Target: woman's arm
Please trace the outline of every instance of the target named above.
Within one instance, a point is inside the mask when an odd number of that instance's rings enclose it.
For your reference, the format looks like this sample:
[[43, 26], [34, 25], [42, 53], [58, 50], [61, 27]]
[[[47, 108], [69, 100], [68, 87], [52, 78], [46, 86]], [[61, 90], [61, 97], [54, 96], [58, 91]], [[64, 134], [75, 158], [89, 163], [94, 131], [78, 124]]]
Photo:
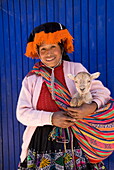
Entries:
[[[51, 112], [46, 112], [42, 110], [41, 111], [35, 110], [37, 109], [33, 107], [33, 85], [30, 81], [28, 77], [25, 77], [22, 83], [22, 87], [20, 93], [17, 105], [17, 109], [16, 112], [18, 121], [19, 121], [23, 124], [27, 126], [39, 126], [48, 125], [52, 125], [51, 118], [51, 117], [53, 113]], [[37, 97], [36, 100], [38, 100]]]
[[79, 107], [70, 107], [66, 108], [68, 109], [68, 115], [72, 117], [73, 118], [77, 119], [81, 119], [91, 114], [95, 111], [96, 111], [97, 107], [97, 104], [94, 102], [90, 103], [92, 104], [87, 104], [85, 103], [83, 104]]
[[[74, 124], [71, 122], [75, 121], [75, 119], [70, 117], [66, 114], [67, 113], [63, 111], [55, 112], [49, 112], [41, 110], [42, 111], [36, 110], [37, 109], [33, 107], [33, 94], [34, 90], [33, 86], [34, 86], [32, 82], [31, 84], [31, 79], [30, 79], [26, 77], [25, 78], [22, 83], [22, 87], [20, 93], [18, 101], [17, 108], [16, 112], [18, 121], [19, 121], [23, 124], [27, 126], [37, 126], [50, 125], [54, 125], [60, 127], [64, 127], [62, 128], [68, 127], [72, 125]], [[33, 83], [35, 80], [33, 81], [32, 79]], [[38, 100], [37, 97], [36, 100]]]

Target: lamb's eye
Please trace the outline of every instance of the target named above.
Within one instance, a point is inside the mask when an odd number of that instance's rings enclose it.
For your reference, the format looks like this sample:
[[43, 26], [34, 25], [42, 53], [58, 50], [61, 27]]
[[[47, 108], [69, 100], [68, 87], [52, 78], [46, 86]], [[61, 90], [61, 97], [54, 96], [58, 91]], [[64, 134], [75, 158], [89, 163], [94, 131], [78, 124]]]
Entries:
[[90, 80], [88, 80], [88, 83], [90, 83]]
[[76, 80], [75, 83], [78, 83]]

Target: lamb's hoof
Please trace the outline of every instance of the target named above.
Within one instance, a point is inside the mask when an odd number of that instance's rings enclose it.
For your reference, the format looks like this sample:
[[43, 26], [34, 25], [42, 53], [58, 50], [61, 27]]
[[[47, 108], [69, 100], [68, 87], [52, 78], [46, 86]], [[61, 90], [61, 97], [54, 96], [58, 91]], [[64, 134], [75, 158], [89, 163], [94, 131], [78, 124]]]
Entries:
[[76, 107], [77, 105], [77, 98], [72, 98], [70, 102], [70, 106], [72, 107]]
[[72, 107], [76, 107], [77, 106], [76, 103], [72, 103], [71, 101], [70, 106]]

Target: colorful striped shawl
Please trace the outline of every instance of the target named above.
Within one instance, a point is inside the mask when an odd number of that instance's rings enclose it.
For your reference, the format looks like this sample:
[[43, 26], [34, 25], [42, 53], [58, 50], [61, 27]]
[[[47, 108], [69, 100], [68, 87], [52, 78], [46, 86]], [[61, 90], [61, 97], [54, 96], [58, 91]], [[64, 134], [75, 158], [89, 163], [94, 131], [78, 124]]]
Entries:
[[99, 162], [105, 159], [113, 152], [114, 148], [114, 99], [111, 99], [108, 104], [105, 105], [104, 108], [101, 109], [91, 115], [84, 118], [76, 122], [74, 126], [71, 127], [73, 132], [79, 143], [81, 147], [85, 153], [88, 158], [89, 158], [90, 162], [95, 163]]
[[[96, 163], [101, 161], [105, 159], [113, 152], [114, 148], [114, 99], [111, 99], [103, 108], [94, 113], [89, 116], [88, 116], [83, 119], [79, 120], [72, 126], [71, 125], [71, 129], [76, 138], [77, 138], [78, 142], [85, 154], [87, 156], [91, 163]], [[55, 78], [54, 85], [55, 101], [61, 110], [65, 110], [66, 111], [68, 106], [71, 99], [70, 93], [66, 90], [62, 84], [56, 79]], [[27, 75], [29, 76], [33, 74], [41, 75], [46, 83], [47, 86], [51, 94], [52, 90], [51, 85], [51, 77], [50, 73], [46, 70], [44, 65], [37, 63], [33, 68], [33, 70]], [[62, 129], [58, 127], [54, 127], [53, 131], [51, 133], [54, 140], [56, 138], [58, 134], [56, 133]]]

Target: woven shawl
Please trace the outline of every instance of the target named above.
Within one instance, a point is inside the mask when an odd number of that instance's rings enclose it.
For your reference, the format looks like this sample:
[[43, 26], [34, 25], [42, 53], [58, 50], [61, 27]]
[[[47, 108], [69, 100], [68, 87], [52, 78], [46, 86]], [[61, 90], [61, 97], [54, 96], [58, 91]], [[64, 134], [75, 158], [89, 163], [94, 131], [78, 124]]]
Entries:
[[[104, 107], [98, 110], [92, 114], [80, 120], [76, 121], [74, 125], [70, 127], [74, 135], [77, 139], [80, 146], [91, 163], [97, 163], [105, 159], [113, 152], [114, 148], [114, 99], [111, 99]], [[70, 94], [60, 82], [55, 78], [54, 85], [54, 89], [55, 101], [58, 106], [61, 110], [67, 111], [67, 106], [68, 108], [71, 99], [71, 95]], [[36, 63], [32, 71], [31, 70], [27, 76], [34, 74], [41, 76], [45, 82], [51, 94], [52, 91], [51, 82], [51, 77], [50, 73], [46, 70], [44, 65], [42, 64]], [[62, 128], [56, 127], [54, 127], [52, 132], [51, 133], [52, 140], [57, 138], [58, 136], [57, 132], [61, 131]]]

